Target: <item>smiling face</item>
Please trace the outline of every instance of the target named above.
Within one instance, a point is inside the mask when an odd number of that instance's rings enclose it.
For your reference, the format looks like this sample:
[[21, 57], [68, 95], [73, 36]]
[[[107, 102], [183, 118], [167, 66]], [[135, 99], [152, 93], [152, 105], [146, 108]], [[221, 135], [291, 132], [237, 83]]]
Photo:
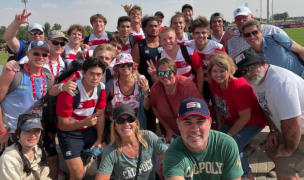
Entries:
[[225, 85], [229, 78], [228, 73], [228, 71], [226, 69], [216, 65], [214, 65], [211, 70], [211, 75], [212, 79], [216, 81], [219, 84]]
[[188, 149], [194, 152], [198, 152], [204, 150], [206, 146], [207, 146], [209, 133], [211, 125], [211, 119], [206, 119], [205, 117], [198, 115], [190, 115], [181, 120], [181, 122], [178, 118], [177, 121], [178, 127], [181, 133], [182, 138], [185, 145]]
[[242, 26], [245, 22], [250, 20], [254, 20], [253, 15], [239, 15], [235, 17], [235, 22], [239, 31], [241, 32], [242, 30]]
[[[30, 42], [35, 40], [39, 40], [44, 41], [44, 33], [38, 29], [34, 29], [29, 32], [28, 33], [28, 38]], [[34, 33], [34, 35], [31, 35], [31, 33]], [[39, 34], [41, 35], [38, 35]]]
[[186, 26], [184, 18], [180, 17], [176, 17], [172, 19], [172, 23], [171, 23], [170, 27], [174, 29], [176, 34], [183, 34], [184, 32], [185, 24]]
[[[48, 58], [49, 53], [46, 49], [42, 48], [34, 48], [36, 49], [31, 49], [30, 51], [26, 53], [27, 55], [29, 60], [29, 64], [30, 64], [35, 67], [38, 68], [42, 68], [43, 66], [46, 62]], [[43, 57], [43, 55], [45, 55], [46, 53], [46, 57]], [[35, 55], [40, 55], [38, 56]]]
[[196, 27], [193, 33], [193, 35], [192, 35], [195, 40], [195, 43], [200, 44], [205, 44], [207, 40], [207, 38], [209, 34], [209, 30], [207, 28], [199, 27], [197, 29]]
[[103, 20], [99, 18], [96, 18], [92, 23], [93, 31], [96, 32], [104, 32], [105, 30], [105, 24]]
[[212, 19], [211, 22], [211, 27], [213, 31], [223, 31], [224, 24], [223, 21], [221, 17], [216, 17]]
[[[46, 41], [50, 47], [50, 54], [59, 56], [65, 49], [65, 46], [61, 46], [60, 43], [65, 43], [66, 41], [62, 38], [51, 38], [53, 39], [46, 40]], [[58, 45], [54, 45], [54, 44], [58, 44]], [[58, 43], [59, 41], [59, 44]]]
[[69, 43], [78, 44], [80, 44], [82, 40], [82, 33], [80, 31], [74, 30], [73, 30], [69, 36], [68, 34], [69, 42]]
[[254, 68], [251, 70], [245, 73], [244, 77], [248, 83], [250, 83], [252, 85], [257, 86], [262, 84], [265, 78], [266, 72], [267, 71], [264, 65], [266, 64], [262, 63], [256, 63], [255, 65], [254, 63]]
[[[163, 76], [158, 75], [158, 80], [165, 86], [170, 86], [175, 84], [176, 80], [176, 76], [173, 72], [171, 75], [167, 75], [165, 72]], [[163, 71], [170, 71], [171, 69], [164, 64], [160, 65], [158, 68], [158, 72]]]
[[109, 66], [111, 62], [112, 62], [114, 57], [113, 57], [111, 52], [106, 50], [100, 50], [102, 51], [98, 51], [95, 55], [94, 58], [97, 58], [107, 63], [108, 65]]
[[[138, 121], [132, 122], [134, 123], [130, 123], [126, 121], [125, 122], [124, 124], [119, 124], [115, 123], [115, 127], [114, 127], [117, 132], [121, 137], [126, 137], [124, 138], [135, 136], [135, 131]], [[125, 114], [124, 114], [119, 117], [125, 119], [126, 119], [131, 115]]]
[[132, 10], [130, 13], [130, 17], [132, 22], [141, 23], [141, 18], [142, 20], [141, 15], [142, 15], [141, 11], [137, 10]]
[[189, 8], [185, 8], [182, 12], [184, 16], [186, 21], [190, 21], [192, 19], [193, 15], [193, 11]]
[[175, 32], [169, 31], [167, 32], [161, 33], [160, 36], [160, 42], [163, 47], [166, 51], [170, 51], [174, 49], [177, 44], [176, 45], [177, 41]]
[[[259, 31], [257, 27], [254, 25], [247, 27], [244, 29], [243, 35], [244, 40], [250, 45], [254, 48], [257, 47], [261, 47], [262, 45], [262, 31]], [[250, 34], [249, 38], [244, 36], [246, 34]], [[256, 35], [254, 35], [255, 33]], [[257, 31], [257, 34], [256, 33]]]
[[41, 129], [37, 128], [33, 128], [35, 129], [32, 129], [28, 131], [21, 131], [21, 132], [18, 138], [19, 138], [21, 142], [24, 146], [31, 147], [35, 146], [38, 142], [40, 138], [41, 134]]
[[122, 21], [124, 22], [120, 22], [119, 26], [117, 28], [118, 31], [120, 36], [124, 37], [125, 38], [129, 36], [131, 32], [131, 23], [128, 21]]

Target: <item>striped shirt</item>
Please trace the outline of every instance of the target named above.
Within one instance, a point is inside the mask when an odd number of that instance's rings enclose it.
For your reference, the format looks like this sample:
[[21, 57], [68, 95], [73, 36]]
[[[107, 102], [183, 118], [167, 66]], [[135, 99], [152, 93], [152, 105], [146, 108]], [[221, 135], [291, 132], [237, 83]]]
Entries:
[[76, 52], [75, 52], [69, 47], [71, 46], [66, 45], [65, 48], [65, 60], [66, 60], [68, 65], [70, 64], [72, 60], [76, 59], [76, 56], [77, 52], [81, 51], [81, 50], [80, 46]]

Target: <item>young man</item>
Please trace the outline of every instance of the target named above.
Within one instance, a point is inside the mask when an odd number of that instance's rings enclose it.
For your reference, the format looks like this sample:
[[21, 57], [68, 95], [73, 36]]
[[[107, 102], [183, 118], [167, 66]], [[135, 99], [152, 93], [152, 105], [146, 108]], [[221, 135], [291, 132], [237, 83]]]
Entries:
[[159, 30], [158, 34], [160, 34], [160, 32], [166, 27], [162, 26], [162, 24], [164, 19], [164, 15], [161, 11], [157, 11], [154, 16], [159, 20]]
[[263, 37], [262, 35], [263, 31], [259, 22], [255, 20], [251, 20], [245, 22], [242, 27], [243, 37], [246, 42], [259, 54], [259, 56], [265, 59], [269, 59], [269, 63], [280, 67], [285, 68], [304, 78], [304, 69], [300, 61], [303, 61], [300, 59], [298, 59], [294, 52], [298, 53], [303, 60], [304, 58], [304, 47], [298, 44], [288, 37], [281, 34], [277, 34], [269, 35]]
[[134, 5], [130, 10], [128, 13], [128, 14], [131, 19], [132, 32], [131, 30], [132, 35], [141, 39], [145, 39], [145, 35], [142, 28], [141, 27], [142, 14], [142, 10], [140, 6]]
[[[191, 66], [190, 64], [186, 62], [185, 58], [182, 53], [180, 46], [177, 44], [177, 40], [176, 35], [174, 29], [170, 28], [166, 28], [161, 32], [160, 37], [160, 42], [164, 49], [161, 53], [161, 57], [167, 57], [171, 59], [176, 63], [177, 69], [177, 73], [178, 75], [182, 75], [188, 77], [195, 82], [196, 82], [199, 92], [203, 93], [202, 92], [203, 88], [203, 76], [204, 78], [202, 66], [203, 63], [195, 50], [189, 47], [186, 47], [188, 53], [191, 61]], [[157, 77], [155, 73], [151, 78], [154, 83], [157, 79]], [[192, 72], [193, 69], [195, 72], [195, 76]]]
[[221, 132], [210, 130], [212, 121], [210, 115], [207, 105], [204, 100], [193, 98], [185, 99], [180, 105], [179, 110], [179, 117], [175, 120], [182, 135], [173, 141], [166, 152], [163, 163], [164, 167], [164, 175], [167, 180], [192, 180], [201, 179], [216, 180], [227, 179], [240, 180], [243, 172], [239, 155], [239, 151], [236, 142], [229, 136]]
[[82, 179], [84, 175], [84, 170], [83, 163], [80, 157], [80, 153], [82, 149], [98, 147], [101, 148], [102, 138], [104, 127], [104, 110], [106, 103], [105, 86], [100, 82], [107, 65], [106, 63], [95, 58], [91, 59], [87, 59], [84, 63], [82, 67], [83, 78], [76, 81], [78, 88], [78, 92], [80, 97], [77, 108], [73, 109], [74, 102], [76, 99], [72, 95], [67, 92], [63, 92], [58, 95], [57, 102], [58, 125], [57, 134], [60, 147], [69, 170], [71, 179]]
[[269, 118], [269, 126], [271, 130], [267, 139], [266, 154], [275, 164], [275, 169], [278, 180], [300, 180], [299, 174], [304, 171], [304, 100], [304, 82], [302, 78], [288, 70], [274, 65], [268, 65], [265, 59], [259, 57], [253, 49], [248, 49], [235, 58], [238, 68], [234, 76], [239, 77], [244, 77], [251, 85], [261, 107], [264, 111], [265, 116]]
[[210, 39], [219, 43], [222, 39], [223, 35], [225, 34], [224, 27], [226, 20], [225, 22], [223, 15], [221, 13], [215, 12], [217, 13], [212, 14], [210, 18], [210, 26], [212, 30], [212, 34], [210, 34]]
[[[14, 60], [19, 61], [25, 56], [26, 56], [27, 48], [31, 41], [38, 40], [44, 41], [44, 33], [43, 29], [41, 25], [37, 23], [30, 24], [27, 20], [27, 19], [31, 14], [32, 13], [25, 14], [25, 8], [22, 13], [23, 14], [16, 14], [14, 21], [8, 26], [3, 36], [4, 41], [6, 42], [11, 51], [12, 52], [13, 52], [15, 57]], [[27, 35], [29, 40], [28, 42], [24, 42], [21, 40], [19, 40], [15, 37], [17, 33], [19, 28], [22, 24], [29, 24], [28, 28], [28, 33]]]
[[183, 4], [182, 11], [182, 12], [185, 18], [186, 24], [185, 30], [186, 29], [187, 31], [185, 32], [192, 32], [191, 25], [193, 21], [193, 7], [189, 4], [185, 4], [184, 6]]

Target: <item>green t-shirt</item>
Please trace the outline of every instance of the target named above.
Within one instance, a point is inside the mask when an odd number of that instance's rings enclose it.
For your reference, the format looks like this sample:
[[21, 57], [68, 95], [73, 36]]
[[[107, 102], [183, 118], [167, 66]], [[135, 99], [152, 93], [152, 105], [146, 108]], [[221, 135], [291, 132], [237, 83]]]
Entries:
[[187, 180], [230, 180], [238, 178], [242, 176], [243, 174], [238, 148], [236, 142], [229, 136], [223, 133], [216, 131], [210, 130], [207, 148], [200, 152], [193, 152], [188, 149], [185, 145], [181, 137], [178, 137], [169, 147], [165, 154], [163, 165], [164, 165], [164, 175], [166, 179], [171, 177], [178, 176], [184, 177]]
[[[115, 149], [112, 144], [109, 144], [105, 150], [99, 167], [98, 172], [104, 174], [111, 174], [113, 170], [119, 179], [128, 179], [133, 180], [136, 174], [136, 169], [138, 161], [138, 156], [134, 158], [128, 156], [123, 152], [119, 157], [117, 154]], [[150, 135], [145, 139], [148, 145], [147, 149], [142, 146], [141, 164], [139, 170], [138, 180], [155, 180], [155, 166], [154, 168], [155, 160], [155, 155], [160, 155], [166, 151], [167, 147], [154, 133], [150, 131], [142, 130], [141, 132]]]

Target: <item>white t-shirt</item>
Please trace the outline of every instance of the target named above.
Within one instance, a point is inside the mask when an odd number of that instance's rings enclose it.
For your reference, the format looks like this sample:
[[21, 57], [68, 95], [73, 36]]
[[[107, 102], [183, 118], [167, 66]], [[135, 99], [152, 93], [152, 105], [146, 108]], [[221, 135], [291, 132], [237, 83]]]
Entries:
[[259, 103], [262, 108], [267, 111], [279, 131], [282, 132], [281, 127], [281, 121], [284, 120], [299, 116], [301, 117], [302, 135], [304, 134], [304, 80], [300, 77], [292, 72], [283, 68], [274, 65], [270, 65], [265, 78], [264, 82], [259, 86], [252, 86], [255, 93], [257, 97]]
[[216, 43], [220, 43], [220, 40], [221, 42], [223, 35], [224, 37], [225, 32], [226, 31], [224, 31], [221, 37], [219, 38], [221, 39], [216, 39], [212, 34], [210, 35], [211, 39], [212, 40], [218, 42]]

